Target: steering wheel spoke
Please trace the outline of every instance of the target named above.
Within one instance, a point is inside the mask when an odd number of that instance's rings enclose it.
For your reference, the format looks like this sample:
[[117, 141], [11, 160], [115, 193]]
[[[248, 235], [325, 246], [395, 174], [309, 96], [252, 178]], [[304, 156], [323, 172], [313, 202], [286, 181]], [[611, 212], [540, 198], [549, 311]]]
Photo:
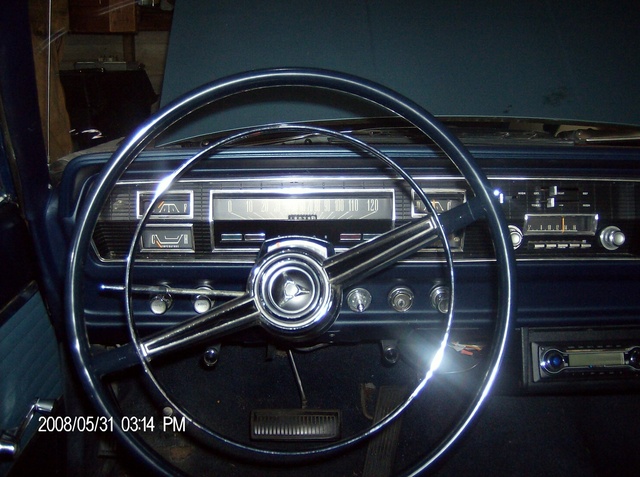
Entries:
[[348, 286], [372, 274], [393, 264], [438, 238], [437, 228], [431, 216], [421, 219], [396, 228], [369, 241], [354, 247], [342, 253], [330, 257], [325, 260], [323, 265], [333, 286], [342, 287]]
[[486, 213], [485, 209], [481, 200], [476, 197], [472, 197], [464, 203], [454, 208], [444, 212], [438, 215], [439, 221], [446, 235], [463, 229], [464, 228], [485, 217]]
[[92, 355], [91, 366], [93, 373], [101, 378], [140, 365], [140, 358], [133, 343], [130, 342], [118, 347], [101, 350]]
[[[333, 286], [342, 287], [351, 285], [395, 263], [440, 238], [436, 221], [431, 215], [396, 228], [369, 241], [354, 247], [342, 253], [327, 258], [324, 262], [324, 267]], [[446, 234], [457, 231], [478, 220], [484, 213], [481, 202], [476, 197], [471, 200], [439, 215], [438, 219]]]
[[215, 340], [227, 335], [258, 325], [260, 315], [254, 304], [254, 300], [248, 293], [242, 296], [229, 301], [203, 314], [199, 315], [180, 324], [141, 339], [139, 343], [141, 354], [148, 359], [186, 348], [207, 340]]
[[255, 307], [253, 300], [247, 293], [213, 309], [177, 325], [155, 333], [139, 340], [139, 351], [136, 350], [136, 345], [131, 342], [116, 348], [102, 351], [93, 355], [92, 368], [97, 375], [103, 376], [115, 373], [139, 365], [142, 359], [150, 360], [156, 357], [169, 354], [198, 344], [204, 341], [214, 341], [222, 337], [254, 326], [259, 323], [259, 313]]

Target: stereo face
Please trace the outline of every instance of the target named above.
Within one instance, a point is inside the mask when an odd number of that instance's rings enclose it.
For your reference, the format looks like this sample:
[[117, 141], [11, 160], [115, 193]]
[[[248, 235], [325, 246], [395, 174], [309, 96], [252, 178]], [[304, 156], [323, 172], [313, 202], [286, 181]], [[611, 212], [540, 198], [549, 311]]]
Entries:
[[544, 344], [532, 343], [532, 353], [537, 359], [536, 374], [534, 371], [534, 382], [537, 376], [541, 380], [560, 378], [564, 379], [583, 378], [596, 378], [619, 377], [627, 375], [640, 374], [640, 344], [623, 347], [612, 344], [608, 344], [584, 346], [578, 346], [574, 343], [570, 344]]

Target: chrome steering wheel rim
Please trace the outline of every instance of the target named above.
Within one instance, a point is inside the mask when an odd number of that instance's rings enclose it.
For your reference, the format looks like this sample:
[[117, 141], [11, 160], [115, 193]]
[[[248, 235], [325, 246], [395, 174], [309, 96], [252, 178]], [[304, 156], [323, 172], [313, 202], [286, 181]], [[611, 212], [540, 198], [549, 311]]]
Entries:
[[[84, 261], [90, 245], [93, 226], [97, 220], [101, 207], [116, 182], [129, 165], [154, 138], [191, 111], [226, 97], [257, 89], [279, 87], [311, 87], [328, 89], [353, 95], [376, 104], [406, 119], [434, 141], [458, 168], [479, 200], [494, 241], [497, 261], [501, 264], [499, 268], [499, 293], [498, 318], [488, 367], [479, 389], [467, 410], [447, 436], [406, 475], [416, 475], [429, 467], [451, 447], [474, 419], [487, 397], [496, 378], [506, 345], [508, 332], [515, 308], [515, 263], [507, 226], [499, 206], [493, 197], [488, 181], [464, 146], [430, 114], [419, 106], [389, 89], [354, 76], [321, 70], [307, 69], [276, 69], [255, 71], [221, 79], [199, 88], [172, 103], [155, 115], [124, 141], [103, 170], [78, 217], [78, 224], [73, 239], [66, 283], [67, 327], [74, 362], [80, 374], [85, 391], [98, 411], [107, 416], [117, 415], [116, 408], [103, 391], [100, 377], [96, 374], [83, 320], [83, 306], [80, 294]], [[168, 469], [165, 461], [137, 436], [125, 432], [117, 425], [115, 429], [120, 440], [154, 471], [167, 475], [174, 475], [176, 469]]]

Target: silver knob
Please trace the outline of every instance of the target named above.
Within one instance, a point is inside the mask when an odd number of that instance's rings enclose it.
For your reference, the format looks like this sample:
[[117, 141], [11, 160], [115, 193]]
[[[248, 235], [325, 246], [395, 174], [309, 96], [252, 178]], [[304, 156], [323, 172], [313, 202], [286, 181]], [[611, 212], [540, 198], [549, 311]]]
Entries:
[[523, 239], [523, 234], [521, 230], [517, 227], [513, 225], [509, 225], [508, 227], [510, 234], [510, 236], [512, 243], [514, 249], [518, 249], [522, 243]]
[[449, 287], [440, 285], [433, 288], [430, 293], [430, 298], [432, 306], [441, 313], [445, 314], [449, 312], [451, 293]]
[[626, 238], [624, 234], [618, 227], [612, 226], [608, 226], [602, 230], [600, 236], [600, 240], [602, 245], [605, 249], [613, 251], [617, 249], [625, 243]]
[[414, 298], [414, 294], [410, 288], [403, 286], [397, 286], [390, 291], [388, 297], [389, 303], [393, 309], [399, 312], [406, 312], [412, 307]]
[[150, 309], [153, 314], [158, 315], [162, 315], [171, 307], [172, 303], [172, 299], [170, 295], [166, 294], [159, 294], [161, 295], [156, 295], [151, 299], [150, 304]]
[[[205, 295], [197, 295], [193, 298], [192, 302], [195, 313], [201, 314], [206, 312], [210, 310], [214, 303], [214, 302], [209, 296]], [[211, 289], [208, 287], [199, 287], [198, 289], [210, 291]]]
[[350, 292], [347, 296], [347, 303], [349, 307], [352, 311], [361, 313], [365, 311], [370, 306], [372, 298], [370, 292], [363, 288], [356, 288]]

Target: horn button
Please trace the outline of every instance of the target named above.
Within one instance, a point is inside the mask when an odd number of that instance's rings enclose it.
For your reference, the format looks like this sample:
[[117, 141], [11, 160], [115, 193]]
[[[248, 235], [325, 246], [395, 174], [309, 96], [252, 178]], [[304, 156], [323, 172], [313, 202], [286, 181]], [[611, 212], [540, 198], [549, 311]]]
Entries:
[[283, 337], [297, 339], [306, 339], [315, 336], [328, 328], [335, 320], [340, 302], [341, 293], [330, 286], [329, 279], [322, 265], [323, 257], [317, 254], [316, 250], [300, 247], [300, 242], [296, 242], [296, 247], [288, 248], [284, 242], [262, 257], [258, 262], [251, 275], [249, 286], [261, 315], [262, 324], [270, 331]]

